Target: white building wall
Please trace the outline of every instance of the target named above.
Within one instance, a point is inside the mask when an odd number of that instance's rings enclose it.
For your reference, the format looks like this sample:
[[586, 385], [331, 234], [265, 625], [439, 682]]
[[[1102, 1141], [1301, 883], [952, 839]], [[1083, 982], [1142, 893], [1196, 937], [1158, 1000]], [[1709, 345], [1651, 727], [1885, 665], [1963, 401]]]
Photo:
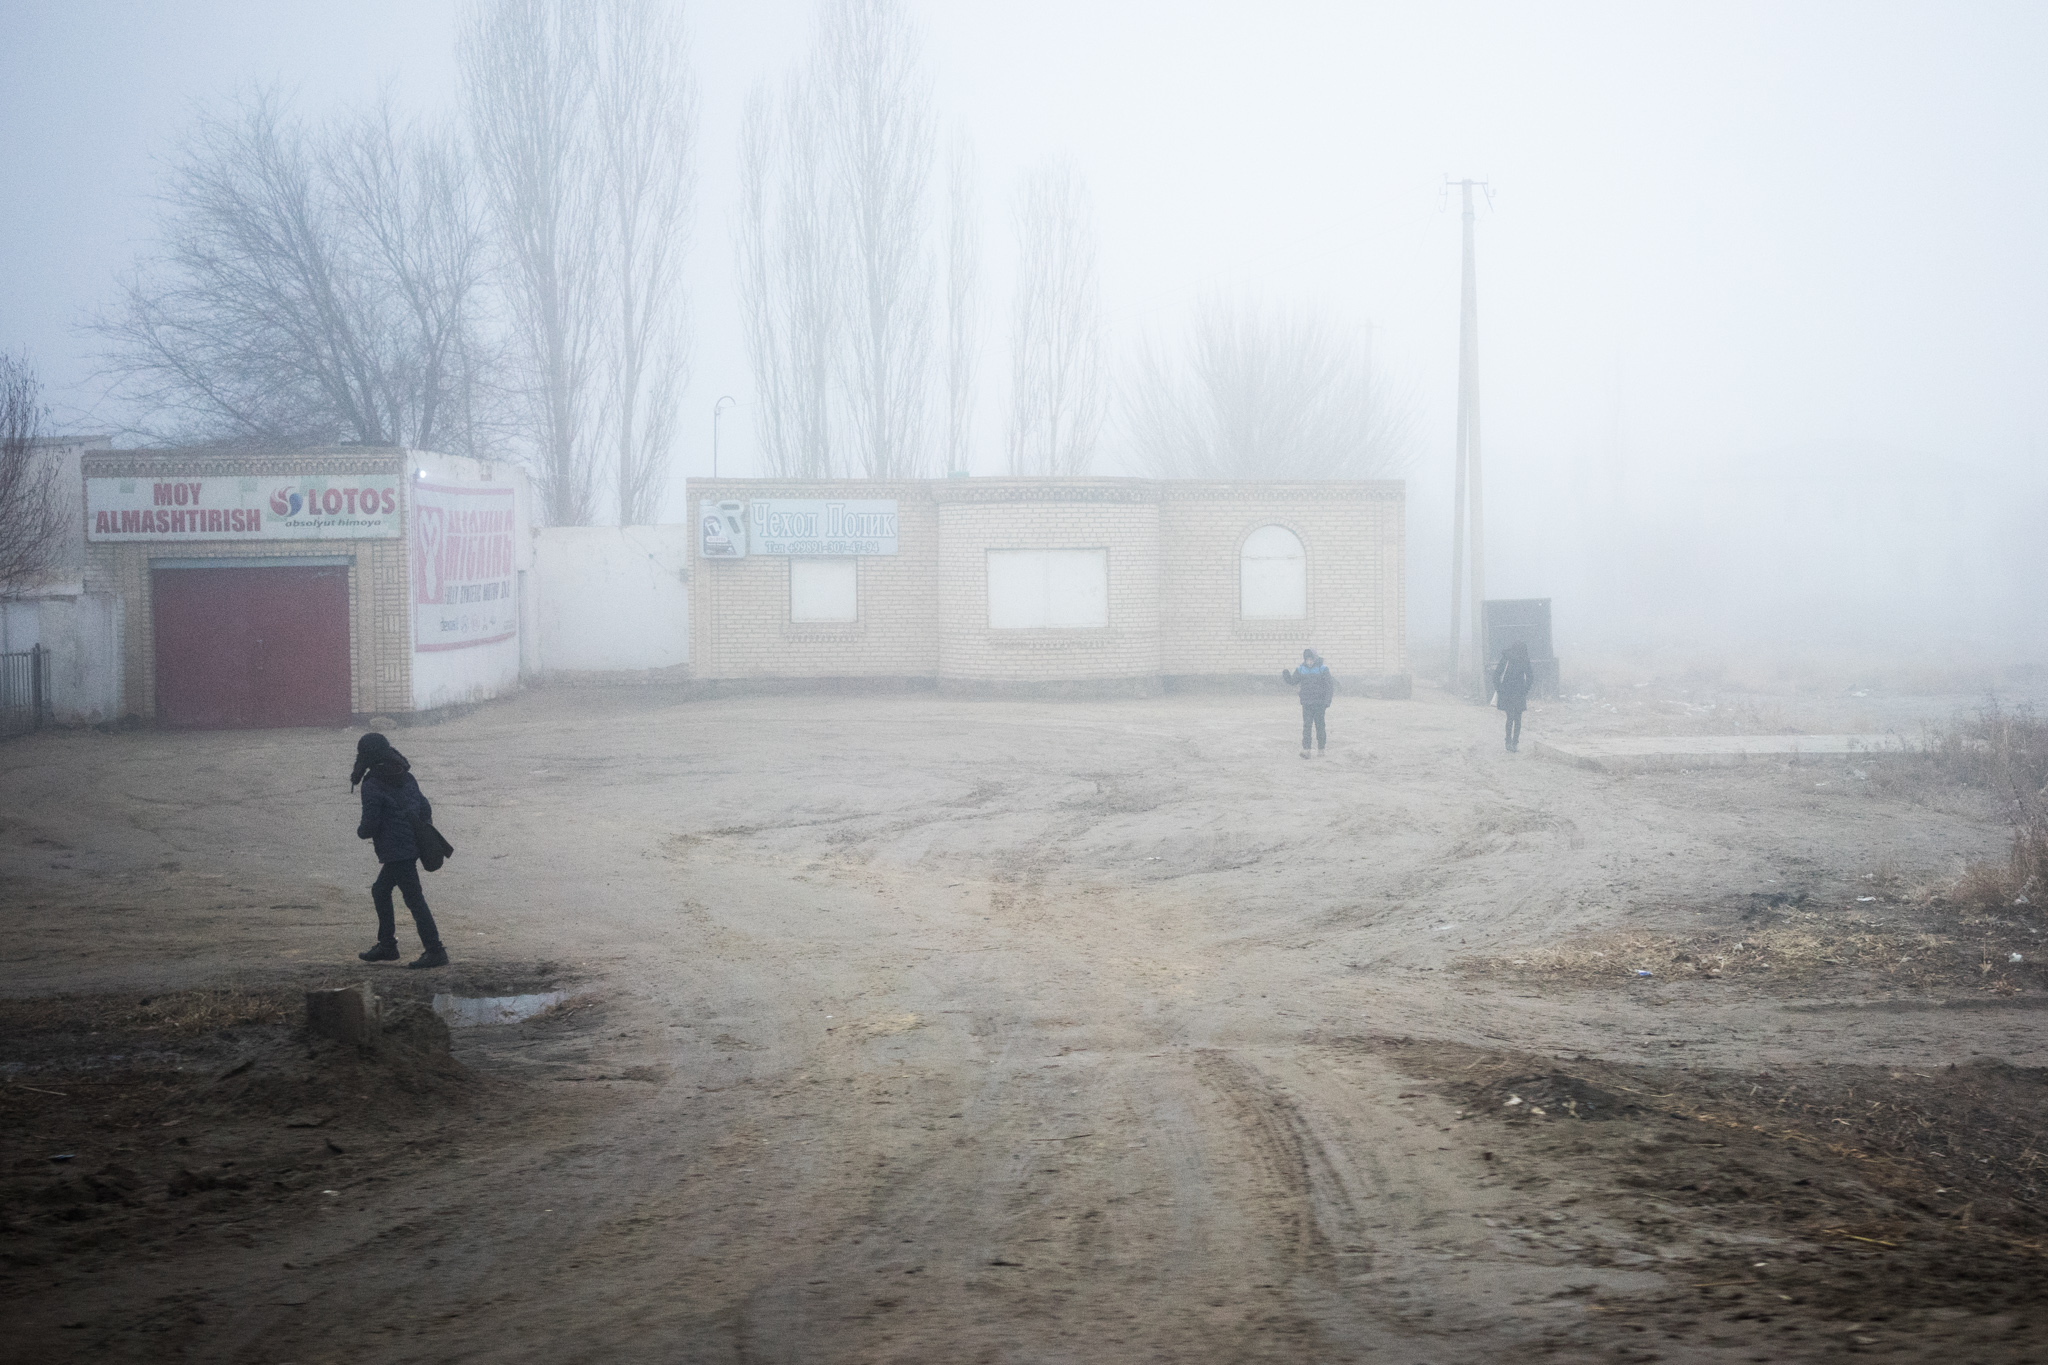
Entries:
[[50, 704], [53, 718], [57, 724], [93, 724], [113, 721], [122, 715], [122, 636], [125, 603], [111, 592], [35, 598], [0, 603], [0, 653], [24, 652], [38, 645], [49, 651]]
[[689, 585], [693, 527], [686, 525], [613, 527], [547, 527], [534, 536], [534, 568], [528, 584], [537, 636], [535, 668], [545, 674], [639, 671], [679, 667], [689, 662]]

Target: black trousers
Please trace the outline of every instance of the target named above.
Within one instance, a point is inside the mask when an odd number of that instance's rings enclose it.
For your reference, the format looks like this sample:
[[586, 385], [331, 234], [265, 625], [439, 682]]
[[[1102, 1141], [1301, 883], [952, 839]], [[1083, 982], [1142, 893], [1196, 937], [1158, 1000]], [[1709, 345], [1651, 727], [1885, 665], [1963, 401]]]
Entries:
[[1302, 705], [1302, 741], [1301, 746], [1304, 751], [1310, 749], [1312, 734], [1318, 749], [1326, 748], [1326, 732], [1325, 721], [1326, 705], [1311, 706]]
[[436, 925], [423, 894], [416, 858], [384, 863], [371, 891], [378, 921], [378, 942], [396, 944], [396, 935], [392, 891], [398, 889], [411, 913], [423, 947], [431, 949], [441, 946]]
[[1505, 712], [1506, 722], [1505, 738], [1508, 747], [1512, 748], [1517, 747], [1521, 731], [1523, 711], [1520, 707]]

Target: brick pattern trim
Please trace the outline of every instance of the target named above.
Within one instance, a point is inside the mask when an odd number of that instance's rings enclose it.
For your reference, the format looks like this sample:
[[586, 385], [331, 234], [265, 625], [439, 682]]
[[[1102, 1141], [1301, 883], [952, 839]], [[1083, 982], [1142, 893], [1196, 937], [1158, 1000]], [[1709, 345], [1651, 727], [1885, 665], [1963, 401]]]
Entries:
[[83, 477], [90, 478], [230, 477], [245, 476], [312, 477], [401, 474], [406, 461], [403, 450], [379, 456], [354, 451], [340, 455], [312, 453], [242, 456], [178, 453], [152, 454], [138, 450], [86, 454], [81, 461]]

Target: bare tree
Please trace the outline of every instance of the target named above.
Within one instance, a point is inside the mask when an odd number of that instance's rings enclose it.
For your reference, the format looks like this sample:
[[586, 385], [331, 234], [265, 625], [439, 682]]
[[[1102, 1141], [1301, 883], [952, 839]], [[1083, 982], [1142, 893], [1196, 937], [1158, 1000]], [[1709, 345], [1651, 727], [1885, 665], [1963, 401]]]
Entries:
[[613, 316], [609, 424], [616, 445], [620, 524], [653, 522], [668, 477], [678, 398], [687, 381], [687, 358], [679, 268], [687, 242], [694, 186], [693, 153], [697, 101], [689, 73], [687, 40], [678, 17], [646, 0], [602, 0], [602, 44], [596, 55], [595, 121], [603, 155]]
[[742, 334], [754, 380], [756, 432], [772, 475], [789, 478], [794, 472], [791, 405], [786, 341], [779, 325], [776, 292], [780, 279], [775, 260], [776, 204], [772, 187], [779, 130], [769, 87], [763, 82], [750, 91], [742, 113], [739, 166], [740, 194], [731, 229], [736, 262], [736, 283], [741, 309]]
[[838, 213], [846, 235], [842, 380], [854, 447], [851, 458], [861, 474], [872, 479], [911, 477], [923, 471], [927, 450], [922, 419], [929, 385], [933, 265], [927, 241], [927, 187], [933, 155], [933, 120], [917, 30], [897, 0], [826, 0], [813, 79], [829, 142]]
[[97, 323], [118, 390], [150, 415], [145, 434], [237, 444], [311, 445], [341, 440], [471, 451], [482, 429], [474, 419], [484, 349], [473, 344], [485, 243], [461, 164], [447, 139], [398, 121], [387, 106], [338, 125], [312, 129], [290, 116], [276, 94], [258, 91], [201, 120], [187, 137], [163, 195], [162, 248], [126, 276], [120, 309]]
[[971, 144], [963, 137], [955, 139], [948, 169], [948, 224], [945, 289], [946, 307], [946, 383], [947, 401], [946, 466], [949, 473], [965, 470], [969, 464], [976, 371], [978, 367], [979, 204], [974, 153]]
[[57, 483], [58, 462], [45, 458], [39, 438], [47, 418], [37, 377], [24, 361], [0, 353], [0, 597], [10, 596], [43, 580], [57, 564], [64, 542], [66, 504]]
[[1008, 464], [1013, 475], [1072, 475], [1086, 472], [1094, 456], [1105, 407], [1095, 245], [1090, 197], [1072, 167], [1057, 163], [1026, 174], [1019, 190], [1013, 215], [1018, 239], [1018, 270], [1012, 317], [1012, 412]]
[[597, 433], [592, 392], [600, 346], [605, 238], [602, 230], [601, 173], [594, 174], [605, 152], [593, 130], [596, 12], [590, 0], [494, 0], [473, 13], [459, 43], [459, 54], [478, 159], [496, 220], [526, 397], [530, 409], [535, 471], [549, 522], [559, 525], [589, 525], [595, 512]]
[[407, 339], [394, 350], [410, 359], [395, 379], [403, 410], [415, 415], [401, 430], [401, 444], [487, 457], [501, 447], [506, 435], [495, 375], [500, 352], [487, 333], [483, 301], [489, 234], [463, 149], [451, 134], [398, 124], [388, 100], [349, 123], [330, 139], [321, 164], [338, 199], [331, 209], [351, 264], [368, 262], [372, 289], [381, 275], [384, 310]]
[[834, 373], [841, 324], [839, 298], [842, 235], [835, 230], [821, 112], [806, 83], [792, 79], [779, 101], [763, 85], [749, 97], [742, 128], [741, 205], [735, 230], [744, 329], [757, 390], [756, 421], [769, 472], [779, 477], [824, 478], [836, 474], [833, 425]]
[[1400, 472], [1406, 457], [1404, 406], [1374, 372], [1369, 350], [1359, 339], [1313, 311], [1265, 310], [1252, 304], [1210, 300], [1199, 307], [1182, 356], [1176, 357], [1147, 342], [1122, 393], [1126, 428], [1140, 466], [1159, 477], [1341, 479], [1387, 477]]
[[746, 335], [757, 387], [757, 422], [771, 472], [813, 477], [843, 474], [880, 480], [924, 473], [932, 445], [925, 430], [932, 347], [934, 263], [927, 238], [933, 136], [929, 93], [916, 30], [897, 0], [823, 0], [816, 49], [808, 66], [786, 82], [778, 99], [764, 87], [751, 97], [742, 132], [742, 193], [735, 233]]

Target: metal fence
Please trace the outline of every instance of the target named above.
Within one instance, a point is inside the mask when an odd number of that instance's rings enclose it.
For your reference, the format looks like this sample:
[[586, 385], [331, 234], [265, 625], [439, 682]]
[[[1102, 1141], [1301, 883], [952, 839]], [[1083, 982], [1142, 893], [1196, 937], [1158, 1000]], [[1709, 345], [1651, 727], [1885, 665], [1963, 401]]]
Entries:
[[38, 645], [25, 652], [0, 654], [0, 736], [14, 735], [40, 729], [52, 723], [49, 678], [49, 651]]

